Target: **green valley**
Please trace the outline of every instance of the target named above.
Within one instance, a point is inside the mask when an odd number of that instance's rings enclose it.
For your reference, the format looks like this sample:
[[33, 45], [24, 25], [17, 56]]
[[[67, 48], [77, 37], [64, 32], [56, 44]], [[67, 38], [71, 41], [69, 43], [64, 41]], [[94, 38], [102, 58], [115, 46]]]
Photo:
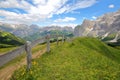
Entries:
[[17, 37], [14, 35], [8, 32], [2, 31], [0, 29], [0, 47], [10, 46], [15, 45], [13, 46], [18, 46], [24, 44], [25, 41], [22, 39], [18, 37]]
[[15, 47], [19, 46], [24, 44], [26, 42], [24, 40], [8, 32], [7, 32], [0, 30], [0, 53], [3, 53], [8, 51], [11, 50], [15, 49]]

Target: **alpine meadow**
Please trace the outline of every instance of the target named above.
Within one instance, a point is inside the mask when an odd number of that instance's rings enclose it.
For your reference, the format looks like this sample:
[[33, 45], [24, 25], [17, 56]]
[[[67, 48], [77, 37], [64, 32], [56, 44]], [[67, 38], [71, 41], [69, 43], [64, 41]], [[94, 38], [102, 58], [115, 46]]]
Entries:
[[120, 80], [120, 0], [0, 0], [0, 80]]

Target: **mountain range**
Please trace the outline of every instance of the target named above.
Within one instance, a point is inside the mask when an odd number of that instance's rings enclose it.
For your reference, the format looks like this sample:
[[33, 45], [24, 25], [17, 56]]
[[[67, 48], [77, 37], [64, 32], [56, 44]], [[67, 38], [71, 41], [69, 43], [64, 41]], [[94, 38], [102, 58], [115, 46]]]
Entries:
[[109, 40], [111, 42], [116, 42], [119, 38], [120, 40], [120, 10], [117, 10], [119, 11], [108, 13], [107, 13], [99, 17], [95, 20], [89, 20], [85, 19], [81, 25], [76, 26], [74, 30], [74, 35], [76, 36], [80, 36], [78, 37], [83, 36], [87, 36], [98, 37], [102, 39], [103, 40]]
[[73, 35], [73, 31], [74, 31], [72, 27], [67, 26], [63, 27], [57, 26], [48, 26], [40, 27], [36, 25], [33, 24], [29, 26], [30, 25], [22, 24], [14, 24], [4, 23], [0, 22], [0, 30], [6, 31], [11, 33], [17, 36], [26, 39], [24, 40], [28, 40], [32, 41], [39, 38], [44, 36], [48, 34], [48, 33], [51, 34], [62, 34], [72, 36]]
[[[74, 35], [77, 36], [87, 36], [98, 37], [102, 40], [104, 41], [115, 42], [120, 39], [120, 10], [117, 10], [119, 11], [108, 13], [107, 13], [99, 17], [95, 20], [89, 20], [85, 19], [82, 24], [75, 27], [74, 30]], [[0, 22], [0, 30], [6, 31], [12, 33], [17, 36], [24, 38], [26, 40], [34, 40], [40, 37], [44, 36], [49, 33], [52, 34], [57, 34], [57, 33], [61, 34], [66, 32], [65, 36], [66, 35], [68, 35], [73, 33], [73, 28], [71, 27], [65, 26], [67, 27], [54, 26], [50, 26], [42, 27], [42, 28], [36, 25], [33, 25], [33, 24], [29, 26], [25, 24], [12, 24], [4, 23]]]
[[74, 31], [72, 27], [69, 27], [65, 26], [67, 27], [53, 26], [48, 26], [46, 27], [40, 28], [39, 31], [31, 35], [24, 37], [25, 40], [33, 41], [34, 40], [38, 39], [38, 38], [46, 36], [47, 34], [54, 35], [63, 35], [71, 37], [73, 36], [73, 31]]
[[0, 21], [0, 30], [2, 30], [12, 33], [17, 36], [22, 37], [24, 37], [32, 34], [38, 31], [39, 29], [40, 28], [36, 25], [30, 25], [30, 26], [23, 24], [15, 24], [1, 23]]

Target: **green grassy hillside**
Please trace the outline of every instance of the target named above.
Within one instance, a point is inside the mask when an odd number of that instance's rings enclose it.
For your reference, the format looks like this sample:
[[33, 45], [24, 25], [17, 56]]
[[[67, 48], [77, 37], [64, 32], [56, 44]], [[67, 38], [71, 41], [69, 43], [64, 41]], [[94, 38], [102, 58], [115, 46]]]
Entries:
[[16, 35], [11, 34], [11, 33], [0, 30], [0, 48], [2, 48], [14, 46], [18, 46], [24, 44], [25, 41], [24, 40], [20, 38], [15, 36]]
[[12, 80], [120, 80], [120, 51], [111, 47], [108, 46], [102, 42], [94, 38], [77, 38], [70, 42], [66, 42], [63, 44], [59, 44], [61, 45], [57, 46], [53, 44], [51, 47], [52, 48], [50, 53], [47, 53], [43, 55], [43, 56], [32, 61], [32, 67], [30, 71], [28, 72], [27, 73], [25, 67], [23, 67], [16, 71], [15, 72], [11, 79]]

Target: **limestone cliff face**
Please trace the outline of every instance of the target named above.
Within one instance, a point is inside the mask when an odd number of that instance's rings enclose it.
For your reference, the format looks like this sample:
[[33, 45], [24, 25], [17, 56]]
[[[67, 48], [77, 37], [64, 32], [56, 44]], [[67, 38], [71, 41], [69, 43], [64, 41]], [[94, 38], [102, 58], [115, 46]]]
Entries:
[[104, 14], [104, 15], [99, 17], [95, 20], [94, 21], [88, 20], [84, 20], [82, 24], [81, 23], [80, 27], [76, 27], [74, 30], [75, 37], [76, 36], [86, 36], [99, 37], [97, 36], [104, 38], [111, 34], [113, 34], [113, 33], [117, 35], [120, 30], [120, 9], [119, 11], [111, 13]]
[[93, 30], [94, 22], [89, 20], [84, 20], [82, 25], [79, 25], [75, 27], [74, 31], [74, 35], [77, 36], [87, 36], [90, 31]]

